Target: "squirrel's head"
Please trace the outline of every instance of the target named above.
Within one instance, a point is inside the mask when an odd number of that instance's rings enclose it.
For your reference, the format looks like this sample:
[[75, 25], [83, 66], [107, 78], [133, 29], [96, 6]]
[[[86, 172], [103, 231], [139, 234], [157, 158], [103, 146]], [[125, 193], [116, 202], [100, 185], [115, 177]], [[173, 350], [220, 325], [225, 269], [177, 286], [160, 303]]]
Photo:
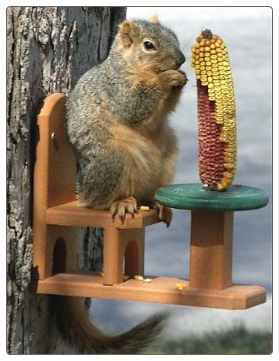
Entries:
[[185, 58], [180, 50], [177, 36], [170, 30], [164, 27], [160, 24], [157, 16], [153, 16], [149, 21], [125, 21], [120, 24], [118, 33], [115, 41], [115, 45], [117, 48], [117, 53], [121, 53], [126, 62], [133, 66], [148, 70], [152, 70], [156, 72], [161, 72], [166, 70], [177, 69], [185, 62]]

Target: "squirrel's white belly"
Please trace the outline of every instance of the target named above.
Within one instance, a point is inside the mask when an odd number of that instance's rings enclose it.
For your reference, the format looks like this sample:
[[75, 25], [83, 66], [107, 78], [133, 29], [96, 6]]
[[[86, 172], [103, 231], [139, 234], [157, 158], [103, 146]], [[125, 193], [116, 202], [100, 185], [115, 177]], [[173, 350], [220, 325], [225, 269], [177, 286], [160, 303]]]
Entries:
[[124, 173], [122, 178], [123, 188], [119, 192], [126, 196], [133, 196], [138, 199], [146, 199], [153, 198], [156, 190], [161, 184], [163, 159], [162, 151], [151, 140], [143, 137], [133, 130], [121, 125], [115, 128], [113, 133], [114, 135], [111, 145], [115, 152], [119, 153], [125, 165], [123, 171]]

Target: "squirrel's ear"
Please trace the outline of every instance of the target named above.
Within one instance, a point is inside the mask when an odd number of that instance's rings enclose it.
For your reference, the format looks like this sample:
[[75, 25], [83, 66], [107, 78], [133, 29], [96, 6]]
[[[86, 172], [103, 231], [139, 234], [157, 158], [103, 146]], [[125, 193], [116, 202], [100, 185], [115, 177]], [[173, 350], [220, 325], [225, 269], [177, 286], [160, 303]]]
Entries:
[[137, 28], [135, 24], [131, 22], [126, 20], [119, 25], [119, 30], [123, 46], [126, 48], [130, 47], [131, 46], [133, 42], [133, 37], [134, 39], [137, 35], [136, 28]]
[[160, 22], [157, 14], [154, 14], [149, 20], [150, 24], [151, 23], [159, 24]]

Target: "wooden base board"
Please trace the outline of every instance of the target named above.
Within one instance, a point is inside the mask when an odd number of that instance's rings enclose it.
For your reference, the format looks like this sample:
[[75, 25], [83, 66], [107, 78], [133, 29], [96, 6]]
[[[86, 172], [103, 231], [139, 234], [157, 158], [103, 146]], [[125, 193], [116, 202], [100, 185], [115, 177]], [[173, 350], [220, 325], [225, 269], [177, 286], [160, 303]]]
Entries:
[[[123, 283], [113, 286], [104, 286], [102, 277], [97, 272], [72, 272], [70, 273], [60, 273], [48, 278], [44, 280], [33, 280], [31, 283], [31, 291], [41, 294], [49, 294], [80, 297], [86, 297], [112, 299], [127, 301], [150, 302], [168, 304], [183, 305], [214, 308], [235, 310], [246, 309], [266, 302], [266, 290], [259, 286], [235, 285], [220, 291], [216, 290], [189, 288], [189, 282], [181, 279], [161, 277], [152, 277], [151, 283], [145, 283], [134, 279], [130, 279]], [[175, 287], [177, 283], [186, 283], [186, 288], [182, 291], [177, 290]]]

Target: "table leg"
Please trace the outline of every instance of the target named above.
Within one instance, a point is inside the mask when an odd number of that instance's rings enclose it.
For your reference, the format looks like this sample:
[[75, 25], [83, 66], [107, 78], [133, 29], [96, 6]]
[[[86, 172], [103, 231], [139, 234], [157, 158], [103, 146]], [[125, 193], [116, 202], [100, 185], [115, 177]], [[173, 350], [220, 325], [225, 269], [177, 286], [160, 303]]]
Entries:
[[221, 290], [231, 286], [232, 284], [232, 251], [233, 229], [233, 211], [192, 211], [191, 228], [190, 264], [190, 287]]

